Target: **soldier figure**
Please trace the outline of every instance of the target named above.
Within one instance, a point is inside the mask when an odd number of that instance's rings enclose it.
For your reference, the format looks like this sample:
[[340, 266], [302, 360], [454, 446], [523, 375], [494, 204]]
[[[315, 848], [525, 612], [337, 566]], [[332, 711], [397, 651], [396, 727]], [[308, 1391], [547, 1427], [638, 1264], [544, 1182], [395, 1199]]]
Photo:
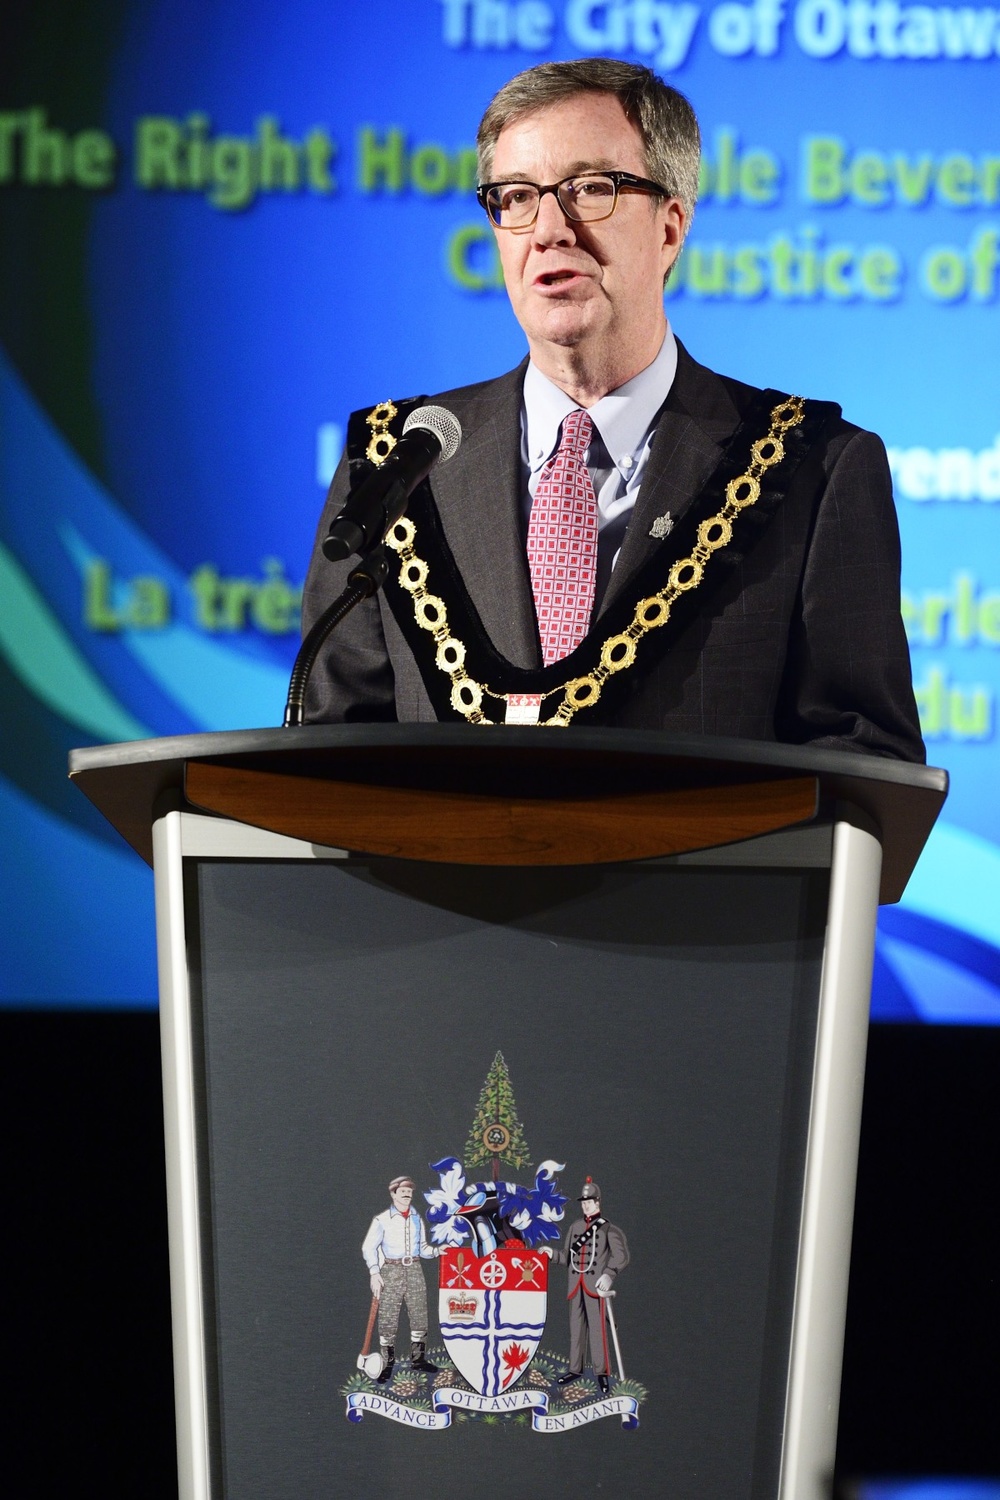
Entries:
[[598, 1185], [588, 1176], [579, 1199], [583, 1216], [570, 1225], [561, 1248], [543, 1247], [554, 1263], [568, 1265], [568, 1292], [570, 1331], [569, 1371], [557, 1380], [562, 1386], [579, 1378], [585, 1365], [588, 1341], [592, 1366], [601, 1392], [606, 1394], [610, 1390], [606, 1298], [618, 1273], [629, 1264], [629, 1253], [625, 1234], [601, 1215], [601, 1194]]
[[379, 1301], [378, 1328], [383, 1365], [377, 1383], [387, 1384], [391, 1378], [395, 1360], [395, 1340], [402, 1304], [406, 1304], [411, 1336], [411, 1361], [413, 1369], [436, 1374], [438, 1369], [425, 1356], [428, 1324], [428, 1309], [425, 1277], [419, 1260], [437, 1258], [441, 1251], [428, 1243], [422, 1220], [412, 1206], [414, 1183], [408, 1176], [397, 1176], [388, 1185], [391, 1207], [375, 1216], [363, 1242], [362, 1253], [369, 1270], [372, 1295]]

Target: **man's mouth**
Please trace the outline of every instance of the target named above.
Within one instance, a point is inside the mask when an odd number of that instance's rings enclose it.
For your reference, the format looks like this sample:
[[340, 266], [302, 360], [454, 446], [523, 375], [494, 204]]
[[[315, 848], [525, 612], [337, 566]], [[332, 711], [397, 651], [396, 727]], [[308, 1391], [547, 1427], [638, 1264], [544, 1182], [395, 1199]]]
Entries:
[[536, 276], [534, 283], [536, 287], [544, 289], [557, 289], [582, 279], [582, 273], [569, 267], [556, 270], [548, 271]]

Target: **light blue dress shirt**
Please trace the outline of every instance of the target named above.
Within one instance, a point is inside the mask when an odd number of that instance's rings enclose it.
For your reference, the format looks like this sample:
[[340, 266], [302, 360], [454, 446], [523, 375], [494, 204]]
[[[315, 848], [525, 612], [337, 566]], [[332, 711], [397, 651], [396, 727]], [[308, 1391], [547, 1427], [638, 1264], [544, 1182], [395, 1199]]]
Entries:
[[[653, 362], [637, 375], [588, 409], [595, 431], [586, 459], [599, 505], [599, 527], [596, 602], [601, 599], [617, 557], [640, 486], [655, 431], [655, 419], [673, 384], [677, 366], [677, 344], [668, 322], [662, 346]], [[521, 454], [527, 481], [524, 504], [525, 535], [539, 476], [558, 445], [561, 423], [578, 405], [530, 361], [524, 377], [521, 428]]]
[[421, 1218], [412, 1207], [407, 1216], [393, 1206], [374, 1217], [362, 1245], [362, 1253], [370, 1272], [378, 1269], [385, 1259], [409, 1261], [419, 1258], [435, 1258], [439, 1252], [427, 1242]]

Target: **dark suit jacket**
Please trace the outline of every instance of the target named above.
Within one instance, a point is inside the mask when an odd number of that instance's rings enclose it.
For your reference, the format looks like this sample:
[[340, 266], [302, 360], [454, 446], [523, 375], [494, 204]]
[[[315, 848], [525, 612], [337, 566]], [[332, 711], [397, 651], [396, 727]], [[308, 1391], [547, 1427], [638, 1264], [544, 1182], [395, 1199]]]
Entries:
[[[618, 726], [843, 747], [916, 761], [924, 760], [899, 604], [899, 538], [884, 446], [875, 436], [841, 420], [830, 433], [819, 465], [803, 465], [765, 531], [701, 614], [646, 671], [641, 657], [633, 671], [634, 689], [609, 720]], [[519, 667], [539, 667], [540, 650], [525, 550], [519, 432], [523, 366], [499, 378], [429, 398], [455, 412], [464, 436], [457, 456], [434, 471], [431, 484], [448, 542], [486, 630], [501, 653]], [[698, 365], [680, 345], [676, 379], [660, 417], [638, 498], [595, 624], [657, 544], [649, 535], [652, 521], [667, 511], [677, 520], [702, 488], [757, 391]], [[314, 671], [305, 705], [308, 722], [435, 720], [418, 667], [384, 599], [365, 602], [333, 633]], [[346, 460], [338, 468], [321, 519], [302, 604], [305, 629], [344, 586], [349, 565], [327, 563], [318, 546], [349, 489]]]

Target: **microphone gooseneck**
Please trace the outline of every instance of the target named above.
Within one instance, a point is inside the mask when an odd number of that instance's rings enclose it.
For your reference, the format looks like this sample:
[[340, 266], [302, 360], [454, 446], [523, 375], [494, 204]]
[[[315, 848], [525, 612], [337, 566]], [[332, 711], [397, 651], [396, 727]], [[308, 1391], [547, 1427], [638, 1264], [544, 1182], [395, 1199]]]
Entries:
[[387, 531], [403, 515], [409, 495], [436, 465], [453, 457], [462, 441], [461, 425], [453, 413], [439, 406], [425, 406], [412, 411], [404, 424], [403, 433], [388, 460], [353, 490], [332, 523], [321, 548], [328, 559], [339, 562], [356, 552], [362, 560], [351, 569], [345, 589], [316, 620], [300, 647], [291, 675], [284, 716], [284, 727], [302, 727], [305, 716], [305, 697], [310, 675], [329, 634], [361, 600], [378, 592], [388, 573], [388, 561], [382, 544]]

